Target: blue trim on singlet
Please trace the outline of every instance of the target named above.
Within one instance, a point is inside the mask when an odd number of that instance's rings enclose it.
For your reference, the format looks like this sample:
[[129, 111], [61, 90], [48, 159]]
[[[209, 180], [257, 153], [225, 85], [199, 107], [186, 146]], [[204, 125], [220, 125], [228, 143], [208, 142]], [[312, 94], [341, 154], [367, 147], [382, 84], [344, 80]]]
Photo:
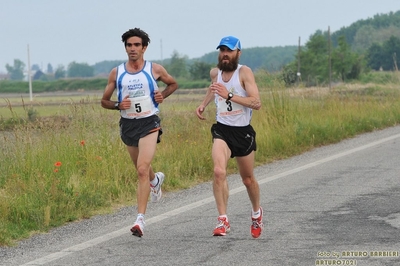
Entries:
[[[147, 73], [146, 71], [142, 70], [141, 72], [146, 76], [149, 86], [149, 88], [151, 92], [150, 96], [156, 108], [157, 106], [158, 108], [158, 103], [155, 101], [154, 96], [154, 86], [153, 81], [155, 81], [155, 80], [152, 74]], [[150, 71], [152, 70], [152, 66], [151, 64]], [[144, 63], [147, 64], [147, 61]]]
[[[118, 102], [122, 102], [123, 98], [122, 100], [122, 85], [121, 81], [126, 74], [126, 70], [125, 68], [125, 72], [121, 74], [121, 75], [117, 81], [116, 80], [117, 84], [117, 87], [118, 91], [117, 96], [118, 94]], [[117, 68], [117, 78], [118, 76], [118, 69], [120, 68]]]

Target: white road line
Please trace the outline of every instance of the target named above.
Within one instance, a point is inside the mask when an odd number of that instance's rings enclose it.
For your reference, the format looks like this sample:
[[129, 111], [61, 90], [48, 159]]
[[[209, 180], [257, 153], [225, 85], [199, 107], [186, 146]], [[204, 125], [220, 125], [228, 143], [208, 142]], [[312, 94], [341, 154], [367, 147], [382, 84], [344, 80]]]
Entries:
[[[53, 253], [21, 265], [21, 266], [30, 265], [43, 265], [71, 254], [94, 246], [125, 234], [130, 231], [130, 226], [129, 226], [90, 240], [77, 245], [72, 246], [58, 252]], [[272, 181], [319, 165], [343, 157], [378, 145], [395, 139], [400, 138], [400, 133], [356, 148], [351, 149], [346, 151], [299, 167], [259, 180], [259, 185], [264, 184]], [[175, 216], [198, 207], [203, 206], [214, 201], [214, 197], [209, 197], [204, 199], [181, 207], [173, 210], [145, 220], [147, 225], [159, 222], [170, 217]], [[241, 185], [241, 187], [233, 189], [229, 191], [230, 195], [245, 191], [245, 187]]]

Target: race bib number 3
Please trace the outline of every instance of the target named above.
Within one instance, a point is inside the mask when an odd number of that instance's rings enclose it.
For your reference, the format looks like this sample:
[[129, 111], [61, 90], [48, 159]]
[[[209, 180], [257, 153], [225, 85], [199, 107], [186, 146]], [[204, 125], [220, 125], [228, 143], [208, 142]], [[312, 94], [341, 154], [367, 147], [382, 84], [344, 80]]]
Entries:
[[219, 100], [218, 103], [218, 112], [220, 116], [238, 115], [243, 113], [244, 111], [243, 106], [231, 101], [226, 102], [225, 99], [220, 98], [223, 100]]
[[128, 98], [131, 102], [131, 107], [128, 109], [126, 111], [127, 116], [132, 117], [138, 117], [145, 116], [150, 114], [152, 109], [152, 102], [149, 96], [146, 96], [142, 97]]

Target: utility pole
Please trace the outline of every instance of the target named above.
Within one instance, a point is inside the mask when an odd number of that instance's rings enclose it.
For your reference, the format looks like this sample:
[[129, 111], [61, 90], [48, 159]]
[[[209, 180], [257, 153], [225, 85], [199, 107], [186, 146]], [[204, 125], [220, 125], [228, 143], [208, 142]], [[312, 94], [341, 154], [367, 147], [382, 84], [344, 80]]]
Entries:
[[330, 26], [328, 26], [328, 57], [329, 73], [329, 91], [331, 88], [332, 70], [331, 67], [331, 43], [330, 30]]
[[32, 81], [31, 72], [30, 57], [29, 44], [27, 45], [28, 61], [28, 69], [27, 74], [28, 72], [29, 89], [30, 100], [31, 102], [33, 101], [32, 88]]
[[300, 43], [301, 37], [299, 37], [298, 44], [298, 59], [297, 74], [297, 88], [299, 85], [301, 76], [300, 67], [300, 50], [301, 50], [300, 46], [301, 48]]

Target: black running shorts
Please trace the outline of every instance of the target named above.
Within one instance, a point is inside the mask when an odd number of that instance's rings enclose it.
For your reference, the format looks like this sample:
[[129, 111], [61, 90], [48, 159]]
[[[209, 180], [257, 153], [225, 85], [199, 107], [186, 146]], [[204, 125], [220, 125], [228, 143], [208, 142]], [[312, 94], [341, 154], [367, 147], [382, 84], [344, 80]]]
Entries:
[[218, 122], [212, 125], [211, 132], [213, 139], [221, 139], [225, 141], [231, 151], [231, 158], [245, 156], [249, 155], [253, 150], [256, 151], [256, 133], [251, 125], [240, 127], [228, 126]]
[[162, 131], [160, 122], [161, 122], [160, 118], [156, 115], [148, 117], [139, 119], [133, 119], [121, 118], [119, 123], [120, 131], [120, 135], [121, 139], [125, 145], [130, 146], [138, 147], [139, 139], [153, 132], [158, 131], [157, 143], [159, 143], [161, 140]]

